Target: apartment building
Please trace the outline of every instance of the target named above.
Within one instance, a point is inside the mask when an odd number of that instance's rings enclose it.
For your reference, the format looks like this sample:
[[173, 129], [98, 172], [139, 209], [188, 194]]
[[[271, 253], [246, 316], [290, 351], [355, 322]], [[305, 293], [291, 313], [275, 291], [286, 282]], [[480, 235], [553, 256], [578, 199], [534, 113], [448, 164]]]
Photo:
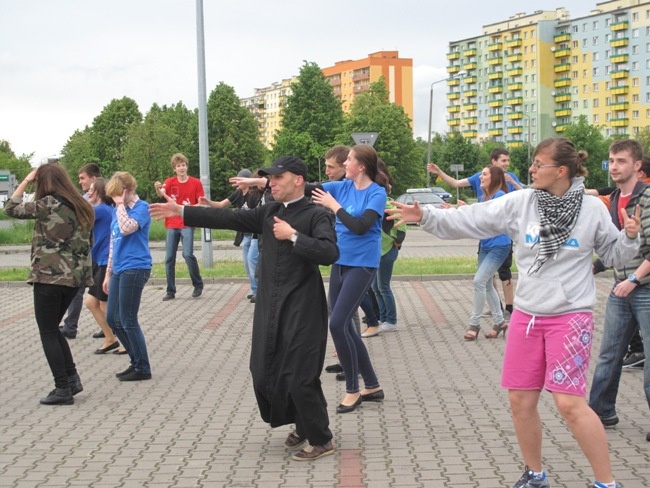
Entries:
[[587, 16], [571, 19], [568, 11], [562, 7], [552, 11], [537, 11], [532, 14], [517, 14], [504, 21], [484, 26], [482, 35], [450, 43], [448, 55], [448, 128], [476, 141], [491, 139], [505, 142], [513, 148], [527, 141], [534, 145], [548, 137], [561, 135], [568, 125], [584, 115], [591, 124], [602, 126], [604, 135], [633, 135], [647, 126], [650, 119], [650, 0], [614, 0], [596, 4], [596, 8]]
[[[371, 83], [378, 81], [382, 76], [385, 78], [390, 102], [402, 106], [411, 120], [413, 119], [413, 59], [399, 58], [399, 51], [381, 51], [367, 55], [365, 59], [340, 61], [331, 67], [323, 68], [322, 71], [332, 87], [335, 95], [341, 102], [344, 112], [348, 112], [356, 95], [368, 90]], [[249, 108], [258, 121], [260, 128], [260, 139], [266, 147], [271, 147], [275, 139], [275, 131], [281, 128], [281, 112], [286, 99], [291, 93], [291, 84], [296, 81], [297, 76], [273, 84], [268, 87], [257, 89], [252, 97], [241, 99], [241, 104]]]

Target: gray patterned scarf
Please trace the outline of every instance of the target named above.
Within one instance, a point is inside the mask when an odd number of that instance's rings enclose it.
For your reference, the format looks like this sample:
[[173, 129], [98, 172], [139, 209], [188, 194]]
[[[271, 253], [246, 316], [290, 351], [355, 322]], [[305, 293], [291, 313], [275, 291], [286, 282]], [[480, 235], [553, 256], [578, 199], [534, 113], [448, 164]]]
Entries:
[[584, 190], [582, 186], [575, 190], [569, 191], [562, 196], [558, 197], [544, 190], [535, 190], [534, 193], [537, 199], [540, 216], [539, 245], [535, 260], [527, 272], [529, 276], [536, 273], [547, 260], [556, 255], [561, 245], [567, 241], [576, 223], [581, 207]]

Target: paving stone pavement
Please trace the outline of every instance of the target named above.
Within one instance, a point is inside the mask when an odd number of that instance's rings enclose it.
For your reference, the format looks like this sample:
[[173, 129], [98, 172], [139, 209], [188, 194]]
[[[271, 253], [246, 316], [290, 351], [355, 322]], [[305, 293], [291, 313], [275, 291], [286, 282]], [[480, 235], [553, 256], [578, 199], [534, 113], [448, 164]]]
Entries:
[[[191, 299], [191, 285], [180, 285], [176, 300], [162, 303], [164, 287], [160, 284], [146, 286], [139, 315], [151, 356], [153, 380], [121, 384], [113, 374], [128, 367], [126, 356], [92, 354], [101, 342], [90, 336], [98, 329], [87, 310], [82, 313], [79, 336], [70, 342], [84, 386], [73, 406], [40, 406], [38, 400], [52, 388], [52, 379], [44, 357], [33, 318], [30, 286], [7, 286], [0, 288], [3, 353], [0, 358], [3, 375], [0, 409], [0, 486], [7, 487], [368, 487], [511, 487], [523, 469], [511, 421], [506, 393], [499, 386], [501, 364], [505, 341], [480, 339], [477, 343], [463, 342], [462, 336], [471, 305], [471, 279], [453, 280], [396, 280], [394, 284], [399, 316], [399, 331], [370, 338], [366, 342], [386, 395], [384, 403], [366, 403], [355, 412], [339, 416], [334, 410], [344, 393], [344, 385], [325, 372], [322, 377], [337, 454], [311, 463], [294, 462], [282, 446], [289, 428], [270, 429], [258, 416], [248, 368], [253, 307], [246, 299], [247, 285], [241, 281], [208, 284], [200, 298]], [[624, 371], [618, 400], [619, 426], [607, 431], [615, 474], [623, 488], [650, 487], [650, 445], [644, 438], [650, 427], [650, 418], [642, 387], [642, 370]], [[553, 406], [551, 395], [543, 393], [540, 405], [544, 426], [544, 463], [553, 487], [587, 487], [591, 469]], [[609, 278], [598, 278], [597, 330], [601, 329]], [[334, 362], [330, 344], [326, 364]], [[601, 337], [597, 331], [595, 348]]]

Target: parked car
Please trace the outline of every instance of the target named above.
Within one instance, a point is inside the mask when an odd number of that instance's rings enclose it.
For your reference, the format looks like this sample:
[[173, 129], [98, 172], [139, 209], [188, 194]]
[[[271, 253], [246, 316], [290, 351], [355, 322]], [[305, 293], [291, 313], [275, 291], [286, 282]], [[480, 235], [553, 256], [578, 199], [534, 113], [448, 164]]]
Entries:
[[441, 198], [446, 202], [449, 202], [449, 199], [453, 196], [443, 188], [439, 187], [430, 187], [430, 190], [435, 194]]
[[421, 188], [417, 189], [407, 189], [407, 192], [399, 196], [395, 200], [400, 203], [411, 204], [417, 200], [420, 205], [433, 205], [436, 207], [440, 207], [445, 201], [439, 196], [433, 192], [431, 188]]

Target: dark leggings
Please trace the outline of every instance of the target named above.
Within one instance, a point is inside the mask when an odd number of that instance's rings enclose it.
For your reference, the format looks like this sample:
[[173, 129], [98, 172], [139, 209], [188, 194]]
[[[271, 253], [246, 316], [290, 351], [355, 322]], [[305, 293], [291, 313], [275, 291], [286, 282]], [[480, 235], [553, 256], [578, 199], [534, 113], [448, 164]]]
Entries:
[[375, 276], [376, 269], [372, 268], [344, 266], [334, 264], [332, 268], [330, 278], [329, 296], [331, 308], [330, 329], [339, 360], [346, 377], [346, 393], [356, 393], [360, 390], [359, 385], [358, 374], [361, 373], [366, 389], [379, 388], [379, 383], [371, 363], [367, 349], [359, 333], [353, 326], [352, 317], [360, 304]]
[[76, 369], [68, 342], [59, 329], [59, 324], [72, 300], [78, 292], [79, 288], [47, 284], [35, 283], [33, 288], [35, 317], [38, 327], [44, 352], [54, 378], [56, 388], [65, 388], [69, 386], [68, 377], [76, 374]]

